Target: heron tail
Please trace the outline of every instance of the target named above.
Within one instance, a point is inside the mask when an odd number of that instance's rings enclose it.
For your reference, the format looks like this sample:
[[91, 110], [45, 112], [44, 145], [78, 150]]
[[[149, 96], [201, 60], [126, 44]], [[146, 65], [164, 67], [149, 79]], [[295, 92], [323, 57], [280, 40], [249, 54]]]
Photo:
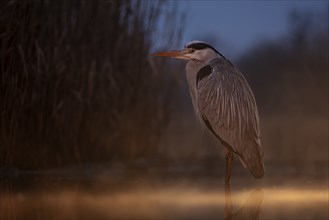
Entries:
[[263, 177], [265, 172], [264, 164], [265, 163], [261, 162], [260, 163], [248, 166], [250, 173], [256, 178], [261, 178]]
[[240, 159], [244, 167], [248, 168], [248, 169], [252, 175], [256, 178], [261, 178], [263, 177], [265, 172], [265, 168], [263, 160], [263, 154], [259, 146], [258, 146], [256, 151], [250, 152], [245, 152], [244, 154], [240, 155]]

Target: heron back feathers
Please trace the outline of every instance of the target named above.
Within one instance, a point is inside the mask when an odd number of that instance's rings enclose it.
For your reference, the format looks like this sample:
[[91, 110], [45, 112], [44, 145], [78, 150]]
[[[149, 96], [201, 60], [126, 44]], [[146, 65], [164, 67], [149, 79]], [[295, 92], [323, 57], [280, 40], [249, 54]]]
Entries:
[[264, 173], [263, 154], [260, 141], [260, 131], [257, 106], [252, 92], [246, 80], [240, 72], [225, 59], [217, 58], [211, 61], [197, 72], [193, 85], [190, 84], [190, 91], [195, 90], [191, 92], [193, 103], [199, 118], [201, 118], [214, 135], [225, 145], [237, 154], [253, 175], [257, 178], [263, 177]]

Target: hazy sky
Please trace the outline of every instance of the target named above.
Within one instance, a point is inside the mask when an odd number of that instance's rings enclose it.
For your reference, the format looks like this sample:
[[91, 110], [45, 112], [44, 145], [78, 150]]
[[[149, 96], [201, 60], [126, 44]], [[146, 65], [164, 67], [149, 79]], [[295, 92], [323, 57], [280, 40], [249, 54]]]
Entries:
[[273, 1], [211, 1], [189, 0], [177, 2], [178, 6], [187, 12], [187, 17], [185, 29], [183, 37], [183, 44], [193, 39], [204, 40], [212, 44], [223, 53], [230, 57], [237, 57], [247, 49], [261, 40], [268, 39], [273, 39], [285, 33], [289, 27], [287, 20], [289, 12], [294, 9], [305, 11], [323, 11], [328, 10], [328, 0], [317, 1], [313, 0], [305, 1], [285, 1], [281, 0]]

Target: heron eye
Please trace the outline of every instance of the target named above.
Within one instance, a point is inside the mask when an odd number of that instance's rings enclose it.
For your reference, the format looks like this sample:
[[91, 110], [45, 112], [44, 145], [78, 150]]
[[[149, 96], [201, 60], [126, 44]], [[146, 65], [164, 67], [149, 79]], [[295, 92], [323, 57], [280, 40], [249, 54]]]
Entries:
[[189, 49], [189, 53], [193, 53], [195, 50], [196, 49], [190, 48]]

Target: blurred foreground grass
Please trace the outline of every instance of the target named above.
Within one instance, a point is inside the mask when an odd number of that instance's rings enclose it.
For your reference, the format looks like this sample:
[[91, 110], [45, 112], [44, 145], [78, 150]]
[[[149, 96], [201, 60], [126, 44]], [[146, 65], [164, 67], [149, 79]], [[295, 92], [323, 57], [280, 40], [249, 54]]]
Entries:
[[[90, 179], [86, 177], [78, 180], [68, 176], [59, 178], [51, 175], [37, 178], [34, 184], [19, 189], [9, 182], [1, 184], [0, 211], [1, 220], [30, 219], [142, 219], [224, 219], [224, 208], [227, 202], [222, 177], [218, 175], [212, 176], [193, 176], [173, 175], [169, 178], [142, 175], [130, 176], [112, 176], [104, 174]], [[231, 187], [231, 198], [232, 202], [231, 219], [328, 219], [328, 180], [324, 179], [311, 182], [305, 178], [300, 179], [283, 176], [275, 178], [266, 178], [260, 181], [255, 180], [248, 176], [234, 177]]]

